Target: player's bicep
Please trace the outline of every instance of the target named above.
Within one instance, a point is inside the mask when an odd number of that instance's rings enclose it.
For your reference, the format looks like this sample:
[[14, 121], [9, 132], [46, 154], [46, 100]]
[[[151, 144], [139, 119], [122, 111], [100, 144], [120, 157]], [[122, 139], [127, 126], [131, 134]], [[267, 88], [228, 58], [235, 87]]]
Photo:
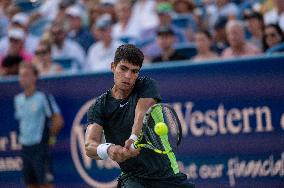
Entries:
[[101, 143], [101, 139], [103, 130], [102, 126], [99, 125], [95, 123], [91, 124], [89, 124], [86, 130], [85, 137], [85, 144], [87, 144], [91, 142], [95, 142], [99, 144]]

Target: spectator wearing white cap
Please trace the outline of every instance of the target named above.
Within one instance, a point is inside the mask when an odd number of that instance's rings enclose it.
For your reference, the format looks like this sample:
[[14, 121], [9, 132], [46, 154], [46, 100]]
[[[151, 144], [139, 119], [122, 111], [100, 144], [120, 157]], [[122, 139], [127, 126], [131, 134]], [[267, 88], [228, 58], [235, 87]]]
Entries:
[[[24, 31], [25, 37], [24, 43], [24, 47], [29, 53], [33, 54], [36, 48], [39, 41], [39, 39], [35, 36], [29, 33], [28, 32], [28, 26], [29, 18], [27, 14], [21, 12], [16, 14], [12, 17], [10, 27], [14, 28], [18, 28]], [[3, 37], [0, 41], [0, 53], [4, 54], [7, 53], [10, 43], [7, 36], [5, 37]]]
[[115, 52], [118, 46], [122, 45], [119, 41], [113, 39], [111, 35], [112, 29], [112, 22], [111, 17], [109, 14], [105, 14], [100, 17], [97, 20], [93, 27], [93, 32], [94, 34], [98, 40], [96, 43], [91, 46], [88, 52], [87, 57], [87, 69], [93, 71], [110, 70], [111, 66], [111, 62], [112, 62], [115, 55]]
[[68, 35], [69, 38], [79, 43], [83, 48], [85, 52], [87, 52], [89, 48], [95, 41], [95, 40], [91, 33], [88, 29], [83, 26], [82, 21], [83, 10], [78, 5], [74, 5], [67, 8], [65, 12], [67, 16], [68, 26], [69, 26], [67, 35]]
[[25, 36], [25, 32], [22, 29], [18, 28], [11, 28], [8, 30], [8, 34], [9, 46], [6, 53], [1, 53], [0, 52], [1, 56], [13, 55], [17, 55], [21, 56], [23, 60], [27, 62], [31, 62], [33, 55], [26, 51], [26, 50], [24, 47]]

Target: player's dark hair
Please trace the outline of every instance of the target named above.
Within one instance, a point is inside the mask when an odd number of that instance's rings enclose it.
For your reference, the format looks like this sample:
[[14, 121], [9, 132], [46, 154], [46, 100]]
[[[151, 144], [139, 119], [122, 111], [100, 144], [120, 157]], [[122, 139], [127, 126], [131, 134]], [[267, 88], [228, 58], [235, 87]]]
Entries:
[[116, 64], [122, 60], [127, 61], [132, 64], [135, 65], [139, 65], [137, 66], [142, 67], [143, 62], [144, 58], [144, 56], [141, 50], [134, 45], [130, 44], [125, 44], [118, 47], [115, 53], [114, 62]]

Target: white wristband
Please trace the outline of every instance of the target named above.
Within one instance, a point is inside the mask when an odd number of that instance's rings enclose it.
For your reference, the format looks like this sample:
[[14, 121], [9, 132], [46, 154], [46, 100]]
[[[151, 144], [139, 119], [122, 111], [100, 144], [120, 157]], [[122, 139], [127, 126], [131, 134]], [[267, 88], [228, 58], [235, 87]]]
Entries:
[[108, 158], [109, 157], [107, 151], [110, 146], [114, 144], [111, 143], [102, 143], [104, 144], [100, 144], [97, 148], [97, 153], [100, 158], [104, 160]]
[[132, 135], [128, 138], [134, 141], [134, 142], [139, 138], [134, 134], [130, 134]]

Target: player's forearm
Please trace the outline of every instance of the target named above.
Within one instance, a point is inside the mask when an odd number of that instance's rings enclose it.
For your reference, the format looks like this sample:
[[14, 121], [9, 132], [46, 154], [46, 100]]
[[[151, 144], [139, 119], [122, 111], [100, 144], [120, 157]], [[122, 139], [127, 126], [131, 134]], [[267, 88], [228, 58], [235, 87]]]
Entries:
[[134, 123], [132, 129], [132, 134], [139, 135], [139, 134], [141, 131], [143, 124], [143, 119], [145, 114], [150, 107], [156, 103], [156, 101], [154, 99], [150, 98], [140, 98], [138, 102], [135, 110], [135, 114]]
[[140, 131], [141, 132], [142, 127], [143, 123], [142, 125], [144, 115], [146, 112], [146, 111], [144, 112], [140, 111], [142, 112], [136, 113], [136, 116], [138, 117], [135, 118], [134, 123], [132, 129], [132, 134], [139, 135]]
[[95, 159], [96, 160], [101, 160], [97, 153], [97, 148], [99, 144], [94, 142], [88, 142], [90, 143], [86, 143], [85, 146], [86, 155], [91, 158]]

